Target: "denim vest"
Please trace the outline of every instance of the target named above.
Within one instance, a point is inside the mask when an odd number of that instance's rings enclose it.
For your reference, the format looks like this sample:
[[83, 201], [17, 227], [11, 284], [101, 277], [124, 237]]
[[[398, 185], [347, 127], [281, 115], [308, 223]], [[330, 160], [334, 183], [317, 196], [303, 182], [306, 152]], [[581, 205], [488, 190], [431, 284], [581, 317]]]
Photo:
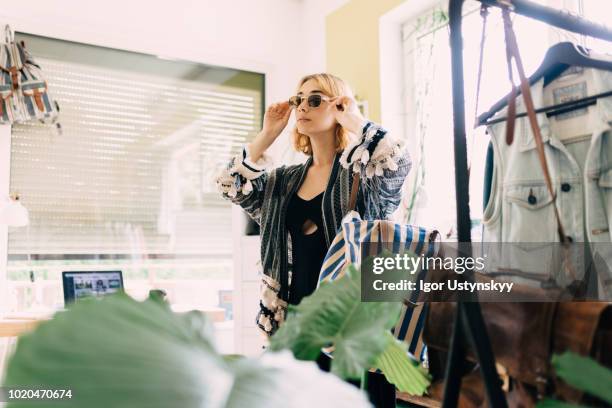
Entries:
[[[543, 112], [537, 115], [556, 200], [565, 233], [575, 243], [589, 243], [593, 259], [604, 262], [609, 268], [598, 268], [600, 288], [607, 285], [608, 291], [612, 290], [612, 277], [605, 269], [612, 270], [612, 254], [610, 229], [612, 220], [612, 135], [610, 131], [612, 116], [612, 97], [607, 97], [586, 108], [549, 118]], [[558, 242], [557, 223], [554, 213], [553, 198], [547, 189], [535, 142], [527, 116], [517, 119], [513, 144], [508, 146], [505, 141], [506, 121], [488, 127], [494, 155], [494, 166], [490, 197], [483, 213], [483, 242], [524, 243]], [[565, 75], [545, 87], [543, 78], [531, 87], [535, 108], [612, 90], [612, 73], [598, 70], [569, 68], [570, 75]], [[549, 256], [544, 261], [547, 270], [529, 270], [536, 261], [542, 262], [536, 245], [525, 245], [521, 254], [521, 245], [512, 245], [514, 251], [499, 263], [526, 271], [548, 274], [562, 286], [572, 280], [562, 272], [561, 259]], [[550, 129], [555, 126], [558, 132], [569, 127], [584, 133], [583, 137], [562, 140]], [[574, 156], [568, 147], [581, 149], [587, 154], [580, 160]], [[517, 97], [517, 112], [525, 112], [522, 96]], [[579, 265], [583, 258], [571, 258]], [[507, 112], [500, 112], [498, 116], [505, 116]]]

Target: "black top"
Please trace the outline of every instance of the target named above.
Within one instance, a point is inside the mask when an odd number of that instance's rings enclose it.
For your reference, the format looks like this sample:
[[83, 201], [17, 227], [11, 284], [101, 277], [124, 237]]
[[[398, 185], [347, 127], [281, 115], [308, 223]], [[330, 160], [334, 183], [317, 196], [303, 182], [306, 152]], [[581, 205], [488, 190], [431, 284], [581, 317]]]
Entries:
[[[322, 202], [323, 192], [310, 200], [303, 200], [296, 192], [289, 202], [287, 213], [286, 224], [291, 236], [292, 244], [292, 275], [288, 303], [295, 305], [299, 304], [302, 298], [313, 293], [316, 288], [319, 275], [327, 250], [322, 221]], [[304, 226], [309, 220], [316, 225], [316, 230], [311, 233], [304, 234]]]

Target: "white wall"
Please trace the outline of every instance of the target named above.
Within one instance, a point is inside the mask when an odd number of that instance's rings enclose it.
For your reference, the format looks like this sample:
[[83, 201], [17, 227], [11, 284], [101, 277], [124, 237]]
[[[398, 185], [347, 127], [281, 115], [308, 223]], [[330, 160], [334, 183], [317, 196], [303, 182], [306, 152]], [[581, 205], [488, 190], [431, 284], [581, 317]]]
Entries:
[[[295, 92], [297, 81], [304, 75], [326, 71], [326, 31], [325, 16], [348, 2], [350, 0], [296, 0], [300, 5], [300, 17], [298, 21], [298, 35], [290, 40], [296, 54], [295, 59], [297, 76], [288, 89], [291, 94]], [[285, 138], [286, 144], [279, 147], [279, 160], [285, 163], [297, 163], [305, 160], [306, 156], [293, 150], [289, 144], [289, 140]], [[293, 117], [287, 128], [291, 130], [294, 126]]]
[[408, 123], [414, 123], [414, 117], [416, 113], [407, 106], [409, 99], [403, 93], [404, 57], [401, 26], [407, 21], [416, 17], [435, 5], [441, 0], [415, 0], [404, 2], [381, 16], [379, 23], [381, 109], [381, 124], [390, 129], [395, 129], [402, 132], [401, 136], [407, 140], [410, 151], [414, 152], [415, 142], [412, 132], [408, 131]]
[[302, 26], [301, 31], [300, 44], [307, 45], [298, 49], [300, 65], [305, 73], [325, 72], [326, 68], [325, 54], [326, 52], [326, 43], [325, 16], [349, 2], [349, 0], [302, 0], [301, 21]]
[[299, 71], [296, 56], [296, 48], [291, 45], [299, 34], [301, 2], [294, 0], [242, 0], [224, 1], [202, 0], [177, 0], [166, 2], [112, 0], [100, 1], [62, 0], [51, 1], [36, 0], [28, 2], [9, 2], [0, 11], [0, 20], [10, 22], [15, 30], [69, 40], [219, 65], [268, 73], [268, 96], [270, 101], [285, 96], [287, 88], [294, 83]]

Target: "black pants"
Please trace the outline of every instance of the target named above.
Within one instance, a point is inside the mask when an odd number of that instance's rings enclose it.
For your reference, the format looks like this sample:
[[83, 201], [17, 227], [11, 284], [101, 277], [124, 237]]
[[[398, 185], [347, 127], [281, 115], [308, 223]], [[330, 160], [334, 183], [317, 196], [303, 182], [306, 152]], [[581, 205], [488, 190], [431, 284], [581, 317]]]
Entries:
[[[396, 403], [395, 386], [387, 381], [383, 374], [379, 373], [368, 372], [367, 381], [367, 390], [370, 402], [377, 408], [396, 408]], [[326, 372], [330, 372], [331, 358], [322, 352], [316, 362], [320, 369]], [[360, 384], [360, 380], [345, 380], [349, 383], [359, 388]]]

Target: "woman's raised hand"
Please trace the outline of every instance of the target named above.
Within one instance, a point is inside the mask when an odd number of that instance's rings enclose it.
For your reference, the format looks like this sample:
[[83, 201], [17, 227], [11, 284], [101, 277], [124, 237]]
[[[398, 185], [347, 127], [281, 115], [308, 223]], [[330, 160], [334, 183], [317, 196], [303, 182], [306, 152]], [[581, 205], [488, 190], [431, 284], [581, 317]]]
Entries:
[[367, 122], [367, 119], [362, 115], [354, 98], [347, 96], [339, 96], [331, 99], [330, 102], [335, 106], [333, 110], [336, 119], [340, 125], [352, 133], [360, 135], [363, 128]]
[[264, 115], [263, 128], [248, 146], [248, 153], [252, 161], [256, 162], [263, 156], [265, 151], [273, 144], [275, 140], [282, 132], [287, 125], [292, 109], [288, 102], [274, 103], [268, 107]]
[[287, 125], [289, 120], [292, 108], [286, 100], [285, 102], [277, 103], [270, 105], [265, 112], [262, 132], [275, 139], [278, 137]]

